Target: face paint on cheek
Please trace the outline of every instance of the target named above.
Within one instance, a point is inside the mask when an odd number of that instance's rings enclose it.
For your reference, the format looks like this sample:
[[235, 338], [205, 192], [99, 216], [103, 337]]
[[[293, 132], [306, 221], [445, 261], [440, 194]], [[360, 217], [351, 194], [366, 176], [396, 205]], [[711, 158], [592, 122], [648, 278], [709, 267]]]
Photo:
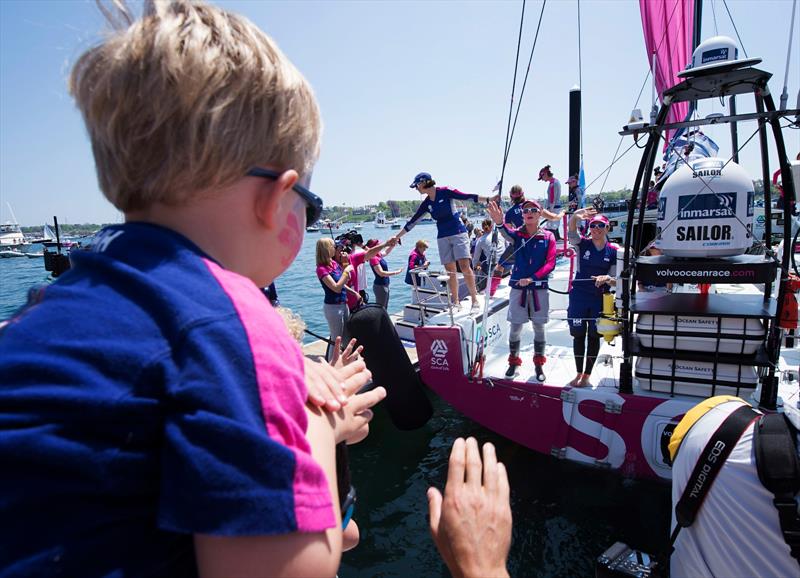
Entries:
[[305, 209], [305, 202], [299, 198], [287, 216], [286, 222], [284, 226], [278, 234], [278, 239], [281, 245], [281, 253], [280, 258], [283, 266], [288, 267], [297, 255], [302, 245], [304, 231], [297, 214], [301, 214]]

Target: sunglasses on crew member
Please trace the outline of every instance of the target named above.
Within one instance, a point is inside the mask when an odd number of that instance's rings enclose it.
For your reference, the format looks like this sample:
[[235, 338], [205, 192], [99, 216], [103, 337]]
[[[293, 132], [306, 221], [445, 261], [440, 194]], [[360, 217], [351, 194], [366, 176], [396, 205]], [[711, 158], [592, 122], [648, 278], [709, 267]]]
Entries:
[[589, 227], [592, 229], [596, 228], [605, 229], [607, 224], [601, 221], [596, 221], [598, 222], [594, 222], [590, 223]]
[[[303, 185], [297, 183], [291, 188], [306, 202], [306, 226], [311, 225], [320, 219], [323, 207], [323, 200]], [[258, 167], [248, 170], [245, 176], [249, 176], [276, 180], [280, 177], [282, 173]]]
[[535, 214], [540, 212], [540, 209], [536, 207], [527, 207], [522, 209], [522, 213], [525, 214]]

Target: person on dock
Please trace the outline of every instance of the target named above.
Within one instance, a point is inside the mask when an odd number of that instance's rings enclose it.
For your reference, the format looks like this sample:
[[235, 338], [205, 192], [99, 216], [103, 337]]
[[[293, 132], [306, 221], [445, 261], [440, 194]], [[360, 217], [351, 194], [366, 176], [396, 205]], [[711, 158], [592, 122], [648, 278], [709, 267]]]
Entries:
[[[385, 259], [395, 246], [391, 245], [384, 250], [379, 252], [371, 258], [369, 262], [374, 274], [373, 292], [375, 297], [375, 302], [380, 305], [385, 309], [388, 309], [388, 305], [390, 293], [390, 277], [401, 274], [403, 269], [389, 270], [388, 265]], [[367, 249], [371, 249], [379, 244], [378, 239], [370, 239], [366, 244]]]
[[414, 280], [411, 275], [415, 276], [417, 286], [420, 287], [419, 278], [414, 270], [417, 269], [427, 269], [430, 264], [425, 255], [425, 253], [429, 245], [427, 241], [423, 239], [419, 239], [416, 243], [414, 248], [409, 255], [408, 260], [408, 264], [404, 281], [407, 284], [414, 285]]
[[427, 197], [420, 205], [416, 212], [395, 237], [398, 240], [413, 228], [425, 213], [430, 213], [437, 225], [437, 240], [441, 262], [448, 274], [448, 283], [452, 304], [456, 309], [460, 308], [458, 293], [458, 280], [456, 276], [456, 264], [460, 268], [472, 301], [472, 310], [477, 311], [480, 307], [478, 302], [474, 274], [470, 263], [469, 242], [466, 228], [453, 209], [452, 200], [469, 200], [475, 202], [488, 202], [490, 197], [464, 193], [447, 187], [436, 187], [430, 173], [422, 172], [415, 176], [410, 186]]
[[328, 237], [323, 237], [317, 240], [316, 249], [316, 273], [324, 291], [323, 312], [329, 328], [329, 339], [334, 340], [338, 337], [344, 337], [349, 311], [347, 304], [345, 288], [353, 271], [353, 267], [349, 262], [343, 267], [337, 259], [337, 253], [341, 253], [341, 242], [339, 248], [335, 241]]
[[[618, 246], [606, 240], [609, 222], [606, 217], [597, 213], [594, 208], [578, 209], [570, 218], [568, 229], [569, 241], [575, 248], [575, 273], [569, 295], [568, 318], [570, 333], [573, 338], [573, 351], [578, 375], [568, 384], [574, 387], [584, 387], [590, 384], [590, 376], [600, 348], [600, 336], [597, 332], [596, 320], [602, 310], [602, 295], [610, 290], [616, 283], [616, 266]], [[582, 237], [577, 230], [578, 222], [585, 219], [589, 220], [589, 237]]]
[[22, 309], [0, 332], [0, 464], [0, 516], [7, 521], [1, 536], [0, 569], [19, 576], [335, 576], [341, 559], [342, 533], [335, 464], [335, 444], [364, 438], [374, 405], [386, 392], [355, 394], [372, 378], [361, 359], [335, 371], [347, 403], [335, 414], [309, 404], [302, 351], [260, 291], [288, 268], [302, 247], [306, 224], [317, 221], [323, 202], [307, 188], [319, 148], [321, 125], [317, 103], [309, 84], [266, 34], [244, 18], [196, 0], [145, 1], [138, 21], [121, 0], [103, 6], [112, 30], [80, 56], [70, 74], [69, 89], [85, 121], [102, 193], [125, 217], [125, 223], [107, 226], [95, 236], [89, 250], [72, 253], [72, 268], [42, 292], [38, 302]]
[[353, 244], [342, 246], [342, 260], [347, 259], [347, 262], [352, 268], [350, 276], [345, 286], [347, 307], [351, 313], [360, 306], [368, 302], [366, 291], [362, 288], [366, 286], [366, 273], [358, 274], [359, 268], [365, 272], [364, 264], [369, 262], [383, 250], [396, 244], [395, 238], [391, 238], [383, 243], [377, 244], [365, 250], [358, 248]]
[[510, 280], [511, 289], [507, 317], [510, 324], [508, 369], [505, 377], [513, 378], [523, 360], [519, 357], [520, 347], [520, 338], [523, 327], [528, 321], [532, 322], [534, 333], [534, 365], [536, 377], [541, 383], [546, 379], [543, 369], [545, 363], [546, 333], [545, 325], [549, 320], [549, 305], [548, 276], [555, 267], [556, 253], [556, 241], [552, 232], [539, 228], [541, 206], [537, 201], [528, 200], [521, 205], [525, 225], [516, 229], [503, 222], [503, 213], [497, 203], [491, 202], [487, 211], [501, 233], [514, 247], [515, 261]]
[[490, 442], [483, 445], [483, 460], [477, 441], [471, 437], [466, 440], [459, 438], [454, 441], [449, 460], [444, 495], [433, 486], [427, 490], [430, 531], [434, 542], [443, 560], [453, 576], [468, 578], [508, 578], [507, 559], [510, 548], [512, 531], [512, 515], [510, 505], [510, 488], [505, 466], [497, 460], [496, 450]]

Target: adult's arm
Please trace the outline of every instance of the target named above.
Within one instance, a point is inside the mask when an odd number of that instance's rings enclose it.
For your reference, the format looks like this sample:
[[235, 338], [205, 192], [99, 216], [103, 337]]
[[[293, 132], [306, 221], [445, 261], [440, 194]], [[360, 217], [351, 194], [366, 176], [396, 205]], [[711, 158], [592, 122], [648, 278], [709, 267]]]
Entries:
[[542, 267], [537, 270], [534, 274], [536, 280], [541, 280], [546, 279], [549, 274], [555, 267], [556, 255], [556, 241], [554, 235], [547, 230], [548, 244], [545, 262]]
[[484, 239], [486, 235], [483, 235], [476, 243], [473, 251], [472, 258], [472, 264], [473, 270], [477, 266], [480, 261], [480, 257], [483, 251]]
[[[201, 578], [230, 576], [259, 578], [265, 576], [287, 577], [335, 576], [340, 563], [342, 547], [341, 516], [338, 507], [333, 507], [337, 526], [323, 532], [309, 533], [295, 533], [273, 536], [254, 536], [232, 537], [197, 534], [194, 538], [199, 574]], [[307, 438], [310, 444], [312, 456], [324, 470], [334, 505], [339, 503], [336, 478], [334, 431], [330, 423], [330, 416], [322, 412], [307, 409], [308, 421]]]
[[421, 217], [430, 210], [429, 205], [430, 205], [427, 198], [425, 201], [421, 202], [417, 210], [413, 216], [407, 222], [404, 226], [395, 236], [395, 238], [399, 239], [413, 228]]
[[373, 272], [380, 277], [390, 277], [397, 274], [400, 270], [392, 272], [384, 270], [380, 262], [372, 266]]
[[465, 193], [455, 189], [446, 188], [438, 189], [444, 192], [445, 196], [453, 199], [462, 200], [469, 200], [475, 202], [487, 203], [493, 198], [488, 196], [481, 196], [477, 194], [469, 193]]
[[379, 253], [382, 249], [389, 247], [393, 247], [395, 244], [390, 237], [390, 239], [381, 244], [376, 245], [365, 252], [364, 259], [367, 261], [371, 259]]
[[337, 293], [341, 293], [346, 284], [349, 279], [349, 275], [348, 266], [342, 274], [339, 281], [334, 281], [332, 276], [329, 274], [322, 277], [322, 281], [328, 288]]
[[547, 209], [541, 209], [541, 214], [546, 220], [553, 221], [557, 221], [561, 219], [565, 213], [564, 209], [558, 213], [555, 213]]
[[580, 235], [577, 231], [577, 226], [579, 221], [592, 217], [597, 212], [592, 208], [587, 208], [583, 209], [579, 209], [574, 212], [570, 218], [568, 224], [568, 242], [573, 245], [578, 245], [582, 239]]

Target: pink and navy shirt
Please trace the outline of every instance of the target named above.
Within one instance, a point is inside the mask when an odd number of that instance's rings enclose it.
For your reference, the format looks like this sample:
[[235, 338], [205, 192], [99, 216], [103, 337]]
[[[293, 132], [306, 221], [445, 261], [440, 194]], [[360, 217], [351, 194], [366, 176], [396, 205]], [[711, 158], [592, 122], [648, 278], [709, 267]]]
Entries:
[[188, 576], [196, 573], [192, 534], [248, 536], [322, 531], [335, 525], [333, 506], [323, 470], [312, 458], [306, 435], [304, 368], [301, 352], [277, 314], [252, 281], [222, 267], [188, 240], [171, 230], [148, 224], [130, 223], [106, 228], [97, 235], [90, 250], [72, 254], [73, 268], [17, 313], [0, 333], [0, 448], [0, 518], [0, 568], [13, 575]]
[[532, 236], [522, 227], [516, 229], [505, 222], [499, 231], [514, 247], [515, 260], [509, 284], [513, 288], [518, 288], [519, 279], [530, 279], [546, 283], [549, 275], [555, 267], [556, 255], [556, 241], [552, 232], [545, 229], [539, 229]]
[[341, 304], [346, 302], [346, 291], [343, 287], [341, 292], [338, 293], [329, 288], [323, 281], [324, 277], [330, 275], [333, 281], [337, 283], [341, 278], [343, 271], [339, 264], [331, 260], [328, 266], [323, 265], [316, 267], [316, 273], [324, 291], [324, 304]]
[[421, 266], [424, 265], [427, 260], [424, 253], [420, 253], [416, 248], [411, 251], [409, 255], [405, 278], [404, 280], [406, 284], [413, 285], [412, 274], [412, 270]]
[[403, 228], [407, 232], [411, 230], [425, 213], [429, 213], [437, 225], [437, 238], [443, 238], [467, 232], [466, 228], [458, 216], [453, 210], [452, 199], [478, 202], [478, 195], [464, 193], [460, 191], [446, 187], [436, 187], [436, 192], [433, 200], [427, 197], [419, 206], [416, 212]]

